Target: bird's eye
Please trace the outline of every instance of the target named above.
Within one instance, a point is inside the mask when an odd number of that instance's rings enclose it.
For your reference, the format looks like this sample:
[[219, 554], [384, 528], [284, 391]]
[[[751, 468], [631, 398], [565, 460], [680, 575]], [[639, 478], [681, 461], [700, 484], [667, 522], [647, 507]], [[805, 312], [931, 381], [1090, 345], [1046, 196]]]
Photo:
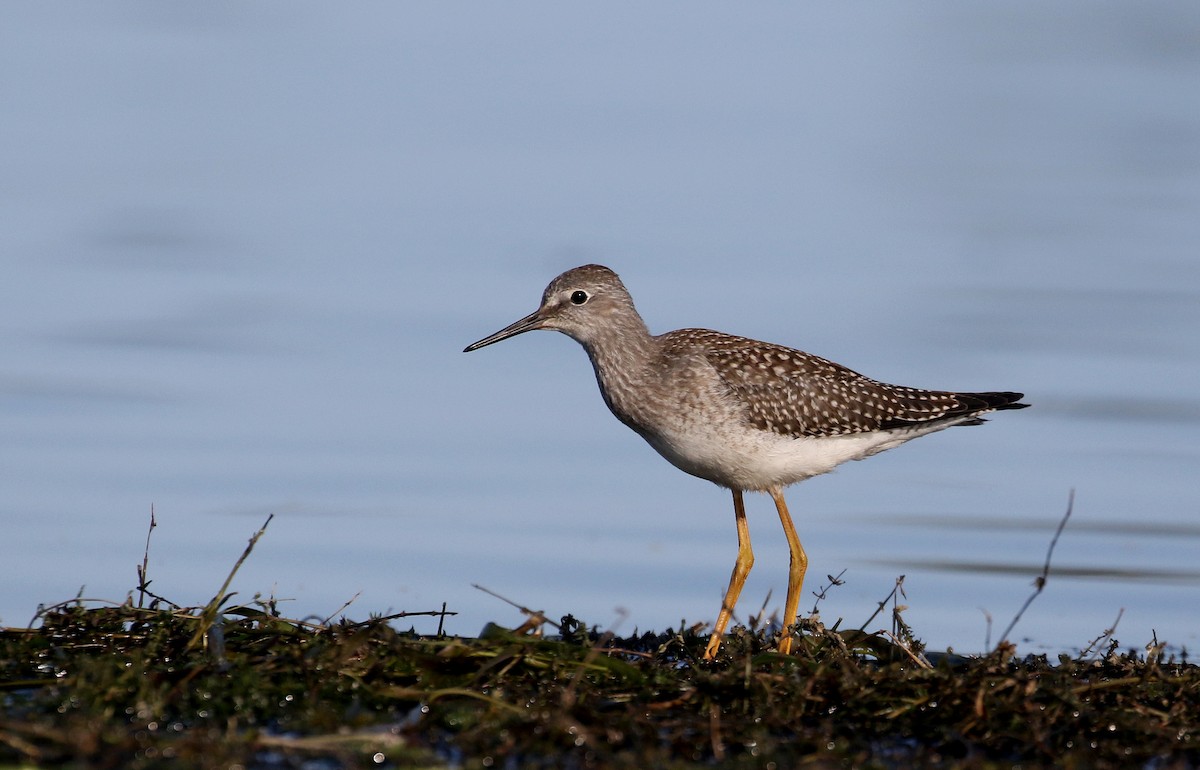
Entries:
[[576, 305], [581, 305], [587, 302], [590, 296], [584, 291], [580, 290], [576, 290], [571, 294], [570, 301]]

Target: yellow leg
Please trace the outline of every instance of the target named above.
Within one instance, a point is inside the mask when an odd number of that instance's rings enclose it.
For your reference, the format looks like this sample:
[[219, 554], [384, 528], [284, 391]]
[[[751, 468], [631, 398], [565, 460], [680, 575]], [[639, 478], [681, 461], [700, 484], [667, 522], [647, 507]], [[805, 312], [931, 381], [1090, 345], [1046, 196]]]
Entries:
[[742, 491], [732, 489], [738, 537], [738, 552], [728, 588], [711, 637], [703, 657], [706, 660], [712, 660], [717, 652], [723, 635], [741, 591], [754, 562], [744, 504]]
[[790, 554], [789, 580], [784, 615], [784, 633], [779, 644], [779, 652], [786, 654], [790, 653], [792, 645], [792, 638], [788, 630], [791, 625], [795, 624], [804, 577], [807, 569], [808, 559], [797, 534], [784, 499], [782, 488], [773, 488], [768, 491], [774, 499], [789, 546]]

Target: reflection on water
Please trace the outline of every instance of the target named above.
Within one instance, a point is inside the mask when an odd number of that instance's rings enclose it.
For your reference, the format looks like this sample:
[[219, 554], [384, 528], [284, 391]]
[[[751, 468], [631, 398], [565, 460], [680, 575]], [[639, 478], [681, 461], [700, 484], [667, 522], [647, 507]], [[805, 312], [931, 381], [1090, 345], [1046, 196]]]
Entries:
[[1200, 401], [1195, 399], [1145, 396], [1141, 397], [1111, 396], [1101, 398], [1076, 395], [1070, 398], [1049, 398], [1046, 405], [1058, 415], [1079, 419], [1103, 421], [1155, 422], [1175, 425], [1200, 423]]
[[[909, 514], [897, 513], [884, 515], [854, 515], [855, 520], [875, 524], [900, 527], [960, 530], [1012, 530], [1024, 532], [1055, 531], [1057, 522], [1043, 518], [1020, 517], [981, 516], [962, 514]], [[1130, 535], [1141, 537], [1177, 537], [1200, 538], [1200, 522], [1153, 521], [1140, 518], [1134, 521], [1107, 521], [1075, 517], [1070, 520], [1064, 531], [1069, 534]]]
[[[1053, 563], [1049, 573], [1049, 580], [1058, 578], [1094, 580], [1128, 580], [1153, 583], [1189, 584], [1200, 584], [1200, 570], [1143, 568], [1135, 569], [1072, 566]], [[897, 560], [873, 559], [867, 560], [870, 564], [903, 570], [918, 569], [936, 572], [1030, 576], [1040, 574], [1043, 565], [1032, 562], [1025, 564], [1011, 564], [992, 562], [982, 560], [956, 561], [941, 559], [915, 559]]]
[[[933, 514], [895, 514], [886, 516], [858, 516], [854, 519], [878, 526], [903, 528], [911, 531], [906, 541], [921, 543], [929, 540], [920, 530], [945, 530], [959, 533], [992, 531], [1024, 533], [1053, 533], [1059, 525], [1051, 520], [1025, 517], [1011, 517]], [[1147, 543], [1148, 539], [1165, 538], [1173, 541], [1183, 538], [1200, 538], [1200, 522], [1148, 521], [1105, 521], [1071, 518], [1059, 538], [1071, 540], [1079, 536], [1105, 538], [1104, 542], [1087, 550], [1088, 560], [1101, 561], [1097, 554], [1114, 554], [1110, 558], [1117, 562], [1121, 549], [1135, 538], [1138, 543]], [[1116, 580], [1168, 584], [1200, 584], [1200, 570], [1181, 567], [1166, 568], [1145, 564], [1133, 567], [1099, 563], [1085, 566], [1064, 562], [1060, 554], [1050, 561], [1049, 579]], [[955, 559], [940, 557], [913, 557], [904, 559], [864, 558], [862, 562], [886, 568], [935, 572], [1029, 576], [1039, 575], [1045, 566], [1044, 561], [1008, 562], [985, 558]], [[989, 543], [974, 541], [968, 537], [963, 540], [986, 556]]]

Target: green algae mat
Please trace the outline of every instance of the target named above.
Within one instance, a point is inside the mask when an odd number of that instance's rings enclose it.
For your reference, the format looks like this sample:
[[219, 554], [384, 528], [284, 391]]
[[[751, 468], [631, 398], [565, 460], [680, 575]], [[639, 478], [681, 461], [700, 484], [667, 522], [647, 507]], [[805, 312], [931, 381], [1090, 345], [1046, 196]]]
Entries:
[[0, 630], [0, 767], [225, 768], [526, 767], [1120, 767], [1200, 767], [1200, 668], [1156, 651], [1121, 654], [1113, 643], [1087, 657], [1014, 657], [1007, 646], [980, 658], [923, 656], [915, 645], [861, 632], [837, 632], [809, 623], [791, 656], [773, 653], [771, 634], [737, 629], [714, 663], [700, 661], [707, 638], [691, 630], [617, 638], [565, 619], [553, 638], [491, 628], [480, 638], [425, 637], [395, 629], [396, 618], [317, 624], [280, 618], [269, 604], [220, 609], [165, 607], [157, 600], [148, 607], [68, 604], [45, 611], [37, 628]]
[[[812, 618], [798, 624], [792, 655], [774, 652], [779, 636], [756, 619], [728, 634], [716, 661], [701, 660], [707, 641], [701, 626], [619, 637], [566, 617], [559, 624], [526, 610], [529, 621], [514, 631], [491, 626], [477, 639], [404, 632], [405, 613], [358, 622], [288, 620], [271, 599], [235, 605], [227, 588], [267, 526], [263, 525], [207, 606], [183, 608], [152, 592], [144, 558], [137, 587], [123, 604], [105, 605], [78, 599], [44, 609], [30, 628], [0, 628], [0, 770], [32, 767], [233, 770], [339, 770], [343, 768], [873, 768], [1200, 768], [1200, 667], [1154, 641], [1139, 650], [1124, 650], [1108, 631], [1077, 655], [1017, 657], [1007, 642], [978, 658], [925, 652], [904, 621], [893, 591], [891, 631], [828, 629]], [[1049, 575], [1049, 553], [1034, 598]]]

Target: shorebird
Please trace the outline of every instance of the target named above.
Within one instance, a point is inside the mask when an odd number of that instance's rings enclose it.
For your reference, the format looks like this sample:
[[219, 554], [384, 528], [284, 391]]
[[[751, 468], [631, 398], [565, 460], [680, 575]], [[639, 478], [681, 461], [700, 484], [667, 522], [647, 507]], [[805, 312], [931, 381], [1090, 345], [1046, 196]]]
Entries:
[[790, 569], [779, 652], [790, 653], [807, 558], [782, 494], [787, 486], [830, 471], [845, 461], [862, 459], [916, 438], [951, 426], [981, 424], [984, 413], [1027, 407], [1016, 392], [948, 392], [890, 385], [866, 377], [839, 364], [799, 350], [705, 329], [683, 329], [652, 336], [617, 273], [601, 265], [585, 265], [562, 273], [549, 284], [536, 311], [465, 348], [466, 353], [538, 328], [561, 331], [581, 344], [591, 360], [604, 402], [615, 415], [678, 469], [731, 490], [738, 538], [735, 564], [704, 658], [714, 658], [754, 559], [743, 501], [744, 491], [766, 491], [773, 499], [790, 548]]

